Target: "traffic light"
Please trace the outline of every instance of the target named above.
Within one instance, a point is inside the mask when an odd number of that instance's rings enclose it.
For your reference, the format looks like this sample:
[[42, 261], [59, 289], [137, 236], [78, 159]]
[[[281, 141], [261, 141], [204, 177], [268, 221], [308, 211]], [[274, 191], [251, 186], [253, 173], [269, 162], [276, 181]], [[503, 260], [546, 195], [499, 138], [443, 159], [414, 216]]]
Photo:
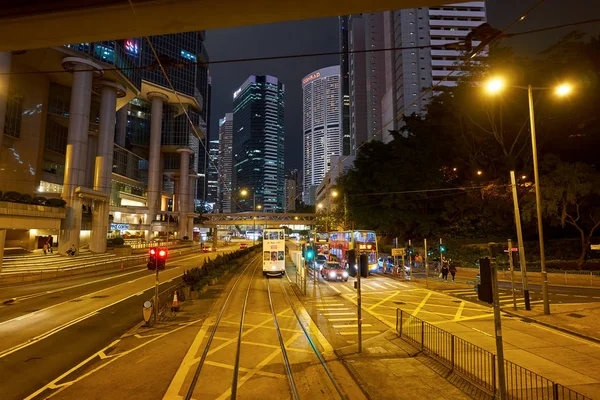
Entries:
[[479, 260], [480, 266], [480, 282], [477, 287], [478, 300], [489, 303], [493, 303], [492, 278], [492, 272], [490, 260], [489, 258], [483, 258]]
[[306, 250], [306, 259], [308, 260], [312, 260], [314, 257], [314, 251], [312, 247], [310, 246], [308, 246]]
[[154, 247], [149, 250], [149, 260], [147, 266], [148, 270], [156, 270], [158, 267], [158, 270], [165, 270], [166, 259], [168, 254], [167, 249], [161, 249]]
[[356, 254], [355, 250], [348, 250], [346, 254], [347, 254], [347, 263], [349, 268], [348, 272], [350, 276], [355, 277], [356, 277], [357, 273], [356, 262]]
[[446, 250], [445, 246], [441, 245], [440, 246], [440, 252], [442, 252], [442, 253], [446, 251]]
[[361, 254], [359, 260], [359, 264], [361, 277], [366, 278], [368, 277], [369, 269], [368, 262], [368, 258], [367, 254]]

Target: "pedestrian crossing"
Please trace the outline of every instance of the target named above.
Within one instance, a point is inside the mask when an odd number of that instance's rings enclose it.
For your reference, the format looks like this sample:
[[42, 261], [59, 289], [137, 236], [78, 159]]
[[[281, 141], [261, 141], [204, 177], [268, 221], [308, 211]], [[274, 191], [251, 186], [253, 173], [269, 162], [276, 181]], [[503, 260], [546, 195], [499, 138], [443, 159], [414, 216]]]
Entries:
[[[471, 301], [473, 300], [477, 300], [478, 294], [472, 289], [451, 289], [449, 290], [444, 290], [443, 293], [448, 294]], [[513, 305], [513, 297], [512, 293], [505, 291], [501, 291], [501, 294], [498, 296], [500, 305], [503, 306], [508, 306]], [[516, 299], [517, 307], [521, 307], [525, 305], [524, 298], [517, 294]], [[543, 303], [543, 300], [533, 300], [529, 302], [531, 305]], [[531, 295], [536, 292], [530, 292]]]

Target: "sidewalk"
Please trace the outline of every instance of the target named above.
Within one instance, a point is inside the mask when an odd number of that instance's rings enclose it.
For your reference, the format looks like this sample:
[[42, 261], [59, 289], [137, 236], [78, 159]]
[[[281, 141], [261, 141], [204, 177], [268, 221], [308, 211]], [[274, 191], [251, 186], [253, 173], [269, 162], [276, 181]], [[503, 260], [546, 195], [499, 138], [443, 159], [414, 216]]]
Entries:
[[402, 340], [392, 331], [364, 341], [362, 354], [356, 353], [356, 346], [352, 345], [335, 352], [343, 359], [344, 363], [359, 384], [371, 399], [407, 399], [434, 400], [439, 399], [466, 400], [471, 398], [461, 390], [431, 368], [425, 364], [428, 358], [424, 356], [412, 357], [417, 352]]

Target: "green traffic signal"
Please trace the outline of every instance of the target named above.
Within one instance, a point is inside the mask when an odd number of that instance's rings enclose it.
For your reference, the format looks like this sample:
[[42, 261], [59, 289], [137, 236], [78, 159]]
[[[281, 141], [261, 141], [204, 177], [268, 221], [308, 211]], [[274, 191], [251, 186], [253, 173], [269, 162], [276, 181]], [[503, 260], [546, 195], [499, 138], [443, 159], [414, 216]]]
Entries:
[[313, 250], [309, 248], [306, 253], [306, 258], [309, 260], [313, 258], [314, 254]]
[[446, 250], [444, 246], [440, 246], [440, 252], [445, 252]]

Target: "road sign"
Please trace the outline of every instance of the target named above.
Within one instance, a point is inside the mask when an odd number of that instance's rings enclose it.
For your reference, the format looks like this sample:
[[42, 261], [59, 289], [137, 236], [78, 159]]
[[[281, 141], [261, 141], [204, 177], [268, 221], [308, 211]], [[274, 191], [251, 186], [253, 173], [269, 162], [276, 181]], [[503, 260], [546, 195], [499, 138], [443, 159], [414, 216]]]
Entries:
[[405, 255], [405, 249], [403, 248], [392, 248], [392, 256], [401, 256]]

